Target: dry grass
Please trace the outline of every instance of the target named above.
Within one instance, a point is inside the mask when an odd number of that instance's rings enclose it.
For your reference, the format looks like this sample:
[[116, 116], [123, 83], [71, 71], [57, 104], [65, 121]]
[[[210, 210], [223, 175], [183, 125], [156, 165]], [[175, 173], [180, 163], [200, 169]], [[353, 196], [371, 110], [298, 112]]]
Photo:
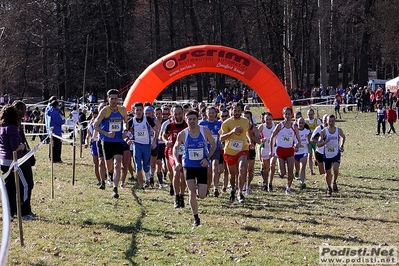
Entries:
[[[288, 196], [284, 194], [285, 180], [276, 177], [274, 183], [275, 191], [271, 193], [261, 191], [259, 170], [256, 170], [252, 191], [245, 204], [228, 204], [228, 193], [217, 198], [209, 197], [198, 202], [202, 226], [191, 228], [192, 216], [189, 208], [173, 210], [173, 198], [169, 196], [168, 190], [149, 189], [142, 195], [130, 184], [120, 192], [120, 199], [112, 199], [110, 186], [104, 191], [97, 189], [88, 149], [83, 151], [83, 158], [77, 157], [76, 184], [72, 187], [72, 148], [68, 145], [63, 146], [63, 160], [67, 163], [55, 166], [55, 199], [50, 198], [50, 169], [47, 157], [47, 145], [37, 153], [37, 165], [34, 170], [35, 185], [32, 203], [34, 212], [38, 215], [37, 221], [23, 221], [25, 241], [24, 248], [19, 245], [17, 222], [13, 222], [10, 250], [8, 260], [8, 265], [207, 265], [233, 265], [239, 263], [245, 265], [317, 265], [319, 245], [376, 245], [380, 244], [399, 245], [397, 234], [399, 227], [398, 200], [399, 195], [397, 153], [398, 135], [375, 136], [375, 123], [374, 114], [347, 113], [343, 115], [343, 120], [338, 122], [338, 126], [342, 127], [347, 137], [339, 181], [340, 192], [329, 198], [324, 196], [325, 185], [323, 176], [308, 176], [308, 188], [304, 191], [299, 191], [299, 184], [294, 183], [292, 194]], [[319, 109], [321, 115], [328, 111]]]

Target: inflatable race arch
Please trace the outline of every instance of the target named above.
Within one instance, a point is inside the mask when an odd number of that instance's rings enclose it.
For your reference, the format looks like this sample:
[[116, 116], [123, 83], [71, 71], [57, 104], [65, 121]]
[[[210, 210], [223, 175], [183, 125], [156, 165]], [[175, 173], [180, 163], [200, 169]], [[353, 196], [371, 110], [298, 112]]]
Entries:
[[236, 78], [242, 81], [255, 91], [263, 102], [267, 110], [273, 114], [274, 118], [282, 118], [282, 109], [287, 106], [292, 106], [290, 98], [284, 86], [278, 78], [268, 67], [258, 60], [250, 55], [235, 49], [223, 46], [215, 45], [198, 45], [184, 48], [173, 52], [160, 58], [148, 67], [137, 79], [129, 90], [124, 102], [124, 106], [131, 111], [131, 105], [136, 102], [153, 102], [161, 91], [173, 82], [185, 76], [202, 72], [213, 72], [225, 74]]

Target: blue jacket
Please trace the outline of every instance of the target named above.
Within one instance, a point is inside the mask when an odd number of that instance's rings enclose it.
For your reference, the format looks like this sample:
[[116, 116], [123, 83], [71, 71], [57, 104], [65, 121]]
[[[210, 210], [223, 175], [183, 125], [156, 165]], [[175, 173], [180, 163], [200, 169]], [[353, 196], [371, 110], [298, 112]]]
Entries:
[[53, 127], [53, 133], [58, 136], [62, 136], [62, 126], [65, 122], [65, 120], [62, 116], [59, 109], [55, 107], [53, 107], [48, 111], [48, 115], [50, 119], [50, 127]]

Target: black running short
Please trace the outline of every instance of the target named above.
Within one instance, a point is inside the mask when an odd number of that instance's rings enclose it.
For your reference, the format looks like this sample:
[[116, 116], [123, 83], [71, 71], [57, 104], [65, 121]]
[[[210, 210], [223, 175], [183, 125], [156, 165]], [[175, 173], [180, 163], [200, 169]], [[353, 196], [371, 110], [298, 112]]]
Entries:
[[159, 145], [158, 147], [157, 145], [155, 149], [151, 149], [151, 156], [153, 157], [158, 156], [159, 149]]
[[249, 149], [249, 160], [255, 160], [256, 156], [256, 150], [254, 149]]
[[159, 159], [160, 160], [165, 158], [165, 143], [159, 143], [158, 146], [158, 152], [157, 159]]
[[333, 163], [338, 163], [339, 165], [340, 161], [341, 155], [339, 152], [335, 157], [331, 158], [324, 158], [324, 166], [325, 170], [330, 170], [332, 167]]
[[102, 141], [103, 154], [104, 154], [106, 160], [110, 160], [111, 159], [116, 155], [121, 155], [123, 156], [124, 149], [123, 148], [123, 142], [108, 142]]
[[197, 179], [197, 184], [207, 184], [207, 167], [195, 168], [197, 167], [184, 167], [184, 175], [186, 180]]
[[315, 153], [315, 158], [318, 163], [323, 163], [324, 161], [324, 155], [320, 153], [317, 151]]

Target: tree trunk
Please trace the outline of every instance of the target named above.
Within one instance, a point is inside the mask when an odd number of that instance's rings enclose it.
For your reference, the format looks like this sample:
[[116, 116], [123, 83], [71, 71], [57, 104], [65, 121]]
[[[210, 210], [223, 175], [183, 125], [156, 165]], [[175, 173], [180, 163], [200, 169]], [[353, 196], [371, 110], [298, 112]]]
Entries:
[[327, 75], [327, 70], [326, 49], [325, 22], [324, 16], [325, 14], [325, 6], [324, 1], [326, 0], [318, 0], [319, 6], [319, 40], [320, 62], [320, 84], [324, 86], [325, 89], [329, 85]]
[[337, 31], [338, 31], [338, 25], [339, 27], [337, 20], [336, 7], [334, 6], [332, 0], [331, 2], [331, 7], [330, 5], [331, 15], [331, 20], [329, 29], [330, 31], [330, 48], [329, 55], [330, 53], [329, 74], [329, 85], [333, 86], [335, 88], [339, 85], [338, 76], [338, 54], [341, 52], [339, 51], [341, 44], [342, 36], [339, 35]]
[[[69, 16], [70, 18], [69, 5], [69, 0], [63, 0], [61, 5], [62, 27], [62, 35], [63, 45], [62, 49], [63, 59], [62, 57], [63, 63], [63, 81], [65, 93], [63, 93], [67, 96], [72, 96], [73, 93], [70, 84], [71, 73], [70, 58], [71, 58], [70, 53], [71, 49], [70, 48], [70, 32], [69, 27], [70, 23]], [[58, 95], [62, 94], [60, 93], [62, 92], [58, 91]]]
[[197, 73], [196, 75], [195, 73], [197, 84], [197, 100], [198, 102], [202, 102], [203, 100], [203, 96], [202, 89], [203, 91], [202, 80], [202, 75], [201, 73]]
[[369, 32], [365, 31], [363, 33], [362, 39], [360, 52], [359, 71], [359, 77], [358, 82], [360, 86], [366, 86], [368, 83], [368, 49], [370, 38], [371, 36]]

